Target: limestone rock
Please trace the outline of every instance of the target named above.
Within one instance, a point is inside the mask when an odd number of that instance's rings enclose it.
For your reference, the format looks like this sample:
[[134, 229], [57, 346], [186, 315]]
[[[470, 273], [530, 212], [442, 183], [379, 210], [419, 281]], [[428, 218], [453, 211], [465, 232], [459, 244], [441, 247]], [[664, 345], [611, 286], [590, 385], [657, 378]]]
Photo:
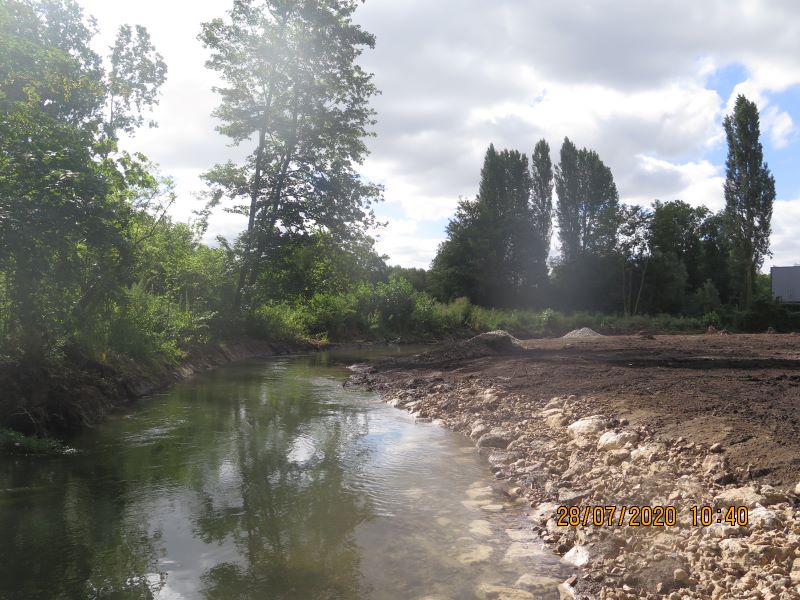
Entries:
[[743, 532], [743, 528], [736, 526], [732, 526], [726, 523], [713, 523], [713, 524], [705, 528], [706, 532], [710, 537], [723, 538], [728, 538], [732, 536], [738, 535]]
[[558, 500], [560, 505], [573, 506], [579, 504], [581, 500], [591, 495], [591, 490], [576, 490], [565, 488], [561, 488], [558, 492]]
[[607, 418], [601, 415], [595, 415], [586, 417], [574, 422], [567, 427], [569, 435], [574, 439], [598, 435], [607, 428]]
[[491, 430], [491, 427], [481, 422], [479, 422], [474, 424], [471, 430], [470, 434], [470, 438], [474, 440], [477, 439], [486, 434]]
[[608, 453], [605, 458], [605, 465], [617, 465], [622, 463], [630, 459], [630, 451], [623, 449], [619, 449], [617, 450], [613, 450]]
[[600, 436], [597, 445], [598, 450], [605, 451], [609, 451], [624, 448], [627, 443], [636, 443], [639, 437], [637, 433], [633, 431], [623, 431], [619, 432], [607, 431]]
[[755, 527], [765, 529], [775, 529], [781, 526], [781, 522], [777, 515], [774, 511], [770, 510], [759, 504], [754, 508], [748, 511], [748, 523], [751, 527]]
[[536, 506], [529, 516], [529, 519], [534, 522], [540, 524], [544, 523], [555, 515], [559, 504], [552, 502], [545, 502]]
[[588, 564], [591, 558], [589, 551], [585, 546], [576, 545], [563, 556], [561, 560], [566, 563], [579, 567], [582, 567]]
[[791, 580], [799, 585], [800, 585], [800, 556], [794, 560], [790, 574]]
[[760, 492], [765, 498], [765, 506], [769, 506], [786, 502], [789, 502], [789, 496], [784, 492], [769, 485], [765, 485], [761, 487]]
[[766, 501], [765, 497], [757, 493], [755, 489], [749, 486], [733, 488], [725, 490], [714, 497], [714, 503], [719, 506], [727, 507], [732, 506], [746, 506], [750, 508], [754, 508], [756, 504], [764, 504]]

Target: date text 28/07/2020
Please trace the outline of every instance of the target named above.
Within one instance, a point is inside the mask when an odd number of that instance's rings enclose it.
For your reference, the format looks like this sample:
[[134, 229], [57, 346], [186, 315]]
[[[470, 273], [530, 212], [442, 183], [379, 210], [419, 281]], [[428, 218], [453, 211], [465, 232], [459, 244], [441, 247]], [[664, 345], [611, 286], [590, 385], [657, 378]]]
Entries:
[[[556, 526], [593, 526], [598, 527], [607, 526], [654, 527], [675, 526], [679, 523], [676, 506], [648, 505], [636, 505], [628, 506], [605, 505], [601, 506], [558, 506], [556, 510]], [[716, 523], [725, 524], [735, 527], [748, 525], [748, 508], [744, 506], [732, 506], [724, 508], [715, 508], [709, 505], [689, 507], [690, 523], [694, 526], [709, 526]]]

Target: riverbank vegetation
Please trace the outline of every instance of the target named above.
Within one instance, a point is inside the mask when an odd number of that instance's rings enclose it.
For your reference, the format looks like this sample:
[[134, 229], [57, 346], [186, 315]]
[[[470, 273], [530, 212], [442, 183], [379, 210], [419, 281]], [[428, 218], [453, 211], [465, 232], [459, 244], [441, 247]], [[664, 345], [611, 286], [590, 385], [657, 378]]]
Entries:
[[[96, 380], [124, 378], [129, 363], [147, 369], [179, 364], [190, 351], [221, 340], [253, 337], [286, 347], [301, 343], [379, 340], [435, 340], [501, 328], [523, 337], [559, 335], [585, 325], [606, 333], [701, 331], [709, 325], [751, 330], [792, 329], [800, 324], [797, 315], [772, 300], [767, 280], [759, 272], [768, 249], [774, 183], [761, 153], [756, 106], [741, 96], [724, 124], [729, 146], [724, 211], [717, 213], [679, 201], [655, 201], [650, 208], [622, 205], [611, 170], [595, 152], [564, 140], [555, 166], [546, 140], [535, 143], [530, 161], [522, 151], [487, 149], [477, 197], [461, 200], [430, 270], [390, 267], [366, 232], [379, 225], [373, 211], [383, 189], [358, 175], [376, 114], [369, 103], [379, 90], [357, 60], [376, 40], [352, 19], [359, 2], [347, 0], [302, 5], [268, 0], [240, 0], [225, 16], [205, 23], [198, 37], [211, 54], [206, 65], [220, 77], [219, 132], [251, 150], [245, 161], [212, 166], [203, 176], [208, 188], [195, 220], [175, 223], [168, 212], [176, 197], [173, 182], [143, 155], [132, 150], [137, 129], [155, 126], [150, 117], [168, 70], [144, 27], [121, 26], [108, 57], [94, 52], [95, 25], [73, 0], [9, 0], [0, 5], [0, 385], [20, 397], [4, 398], [0, 422], [24, 420], [31, 402], [58, 403], [59, 390], [41, 388], [49, 381], [84, 386], [88, 365]], [[222, 208], [247, 216], [247, 228], [234, 240], [219, 239], [211, 247], [201, 242], [215, 211]], [[59, 370], [74, 377], [41, 377]], [[550, 248], [555, 229], [560, 245]]]

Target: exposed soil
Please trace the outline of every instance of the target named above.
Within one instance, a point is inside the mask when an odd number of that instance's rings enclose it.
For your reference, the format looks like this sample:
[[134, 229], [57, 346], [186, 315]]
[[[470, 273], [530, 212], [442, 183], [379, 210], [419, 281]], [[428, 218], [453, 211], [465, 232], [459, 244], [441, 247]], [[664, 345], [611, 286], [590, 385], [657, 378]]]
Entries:
[[[388, 403], [471, 436], [491, 464], [496, 477], [509, 485], [509, 493], [530, 502], [532, 529], [569, 563], [584, 568], [583, 576], [562, 583], [561, 597], [634, 599], [639, 598], [756, 598], [774, 600], [800, 599], [800, 337], [774, 334], [669, 336], [573, 337], [564, 339], [520, 341], [502, 332], [495, 332], [427, 354], [381, 361], [352, 378], [381, 391]], [[635, 527], [627, 520], [599, 526], [584, 522], [571, 527], [557, 522], [557, 507], [634, 506], [675, 506], [678, 516], [676, 525]], [[705, 505], [719, 511], [713, 525], [692, 522], [691, 509]], [[750, 508], [747, 524], [719, 522], [729, 506]], [[527, 598], [523, 589], [514, 598]]]
[[749, 335], [712, 335], [682, 336], [616, 336], [520, 341], [521, 348], [473, 351], [468, 345], [456, 346], [446, 351], [380, 363], [381, 380], [390, 383], [443, 371], [448, 381], [480, 379], [485, 386], [500, 385], [508, 391], [521, 394], [537, 407], [556, 395], [571, 394], [590, 397], [593, 411], [628, 419], [632, 425], [645, 425], [666, 441], [682, 436], [692, 442], [710, 445], [719, 442], [726, 448], [726, 457], [733, 465], [746, 469], [749, 464], [753, 478], [776, 486], [800, 482], [800, 336], [777, 334]]

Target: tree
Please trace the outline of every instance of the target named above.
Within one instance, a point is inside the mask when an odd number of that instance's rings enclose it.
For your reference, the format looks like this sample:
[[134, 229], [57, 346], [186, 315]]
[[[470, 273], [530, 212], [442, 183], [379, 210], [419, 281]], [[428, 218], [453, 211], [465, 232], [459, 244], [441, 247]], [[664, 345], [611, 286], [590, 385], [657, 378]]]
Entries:
[[602, 161], [596, 152], [585, 148], [578, 150], [569, 139], [565, 138], [561, 151], [561, 159], [555, 174], [556, 189], [558, 196], [557, 213], [563, 260], [568, 263], [588, 253], [603, 256], [613, 252], [618, 224], [617, 210], [619, 201], [617, 189], [611, 171]]
[[[107, 114], [105, 125], [107, 138], [114, 140], [120, 131], [131, 135], [144, 124], [143, 112], [158, 104], [159, 91], [166, 78], [167, 67], [160, 55], [152, 44], [147, 29], [138, 25], [133, 29], [128, 25], [122, 25], [119, 29], [110, 57], [110, 70], [107, 76]], [[151, 120], [148, 125], [153, 127], [157, 124]]]
[[204, 176], [211, 189], [211, 207], [226, 197], [236, 203], [232, 209], [248, 216], [248, 225], [238, 244], [241, 263], [235, 303], [240, 306], [245, 284], [253, 285], [261, 272], [266, 257], [275, 250], [284, 232], [301, 233], [316, 227], [336, 237], [346, 238], [357, 234], [374, 219], [370, 205], [381, 198], [381, 189], [362, 180], [354, 170], [368, 152], [364, 142], [375, 119], [368, 102], [377, 92], [371, 77], [356, 62], [364, 48], [374, 48], [374, 37], [351, 20], [358, 3], [354, 0], [322, 0], [315, 2], [288, 2], [284, 0], [237, 0], [225, 20], [217, 18], [203, 25], [200, 40], [212, 52], [206, 66], [220, 74], [225, 87], [215, 88], [222, 100], [214, 114], [222, 123], [218, 129], [236, 144], [253, 141], [255, 148], [243, 165], [230, 163], [215, 166]]
[[533, 246], [534, 273], [535, 285], [542, 287], [547, 284], [548, 279], [547, 260], [549, 253], [552, 234], [552, 215], [553, 211], [552, 198], [554, 182], [552, 162], [550, 156], [550, 148], [545, 140], [541, 138], [534, 148], [531, 165], [531, 197], [530, 204]]
[[499, 153], [491, 144], [484, 158], [478, 194], [474, 200], [460, 200], [456, 215], [447, 226], [448, 238], [440, 247], [432, 267], [431, 284], [437, 296], [447, 300], [464, 295], [479, 304], [493, 306], [515, 306], [529, 303], [538, 284], [542, 283], [542, 269], [546, 278], [544, 241], [540, 236], [548, 226], [537, 219], [537, 210], [541, 211], [547, 198], [533, 198], [531, 174], [527, 157], [516, 150], [504, 150]]
[[[646, 279], [650, 255], [650, 242], [648, 234], [653, 216], [650, 212], [639, 206], [624, 206], [620, 211], [620, 224], [618, 242], [618, 251], [622, 259], [622, 287], [623, 311], [625, 315], [637, 315]], [[635, 279], [638, 274], [638, 285], [635, 284]]]
[[731, 252], [731, 270], [734, 278], [737, 298], [740, 305], [746, 308], [751, 307], [755, 286], [756, 274], [762, 265], [765, 256], [769, 254], [769, 243], [773, 205], [775, 197], [775, 183], [767, 164], [763, 160], [758, 110], [755, 104], [739, 94], [732, 114], [723, 119], [728, 145], [724, 191], [726, 203], [726, 216], [730, 230]]
[[[90, 327], [98, 311], [113, 298], [127, 278], [133, 250], [127, 234], [134, 208], [131, 203], [131, 184], [143, 174], [141, 157], [124, 154], [108, 158], [115, 145], [107, 136], [103, 113], [110, 92], [100, 57], [90, 48], [95, 26], [85, 19], [79, 6], [71, 0], [33, 1], [11, 0], [0, 4], [0, 268], [8, 297], [9, 317], [5, 325], [5, 343], [26, 356], [39, 357], [58, 342], [75, 336], [82, 327]], [[129, 81], [136, 81], [136, 72], [128, 71]]]
[[690, 289], [695, 289], [701, 286], [707, 278], [703, 276], [702, 236], [702, 227], [710, 212], [705, 206], [694, 207], [680, 200], [665, 202], [657, 200], [653, 204], [653, 216], [650, 232], [650, 241], [654, 254], [673, 254], [686, 268], [688, 279], [687, 284]]
[[618, 193], [610, 170], [593, 150], [579, 149], [566, 137], [560, 151], [560, 161], [555, 170], [555, 184], [558, 200], [556, 209], [561, 247], [561, 259], [555, 269], [555, 283], [561, 297], [562, 304], [572, 308], [605, 309], [618, 306], [618, 302], [610, 300], [619, 297], [616, 291], [619, 287], [619, 263], [616, 250], [619, 221], [619, 204]]

